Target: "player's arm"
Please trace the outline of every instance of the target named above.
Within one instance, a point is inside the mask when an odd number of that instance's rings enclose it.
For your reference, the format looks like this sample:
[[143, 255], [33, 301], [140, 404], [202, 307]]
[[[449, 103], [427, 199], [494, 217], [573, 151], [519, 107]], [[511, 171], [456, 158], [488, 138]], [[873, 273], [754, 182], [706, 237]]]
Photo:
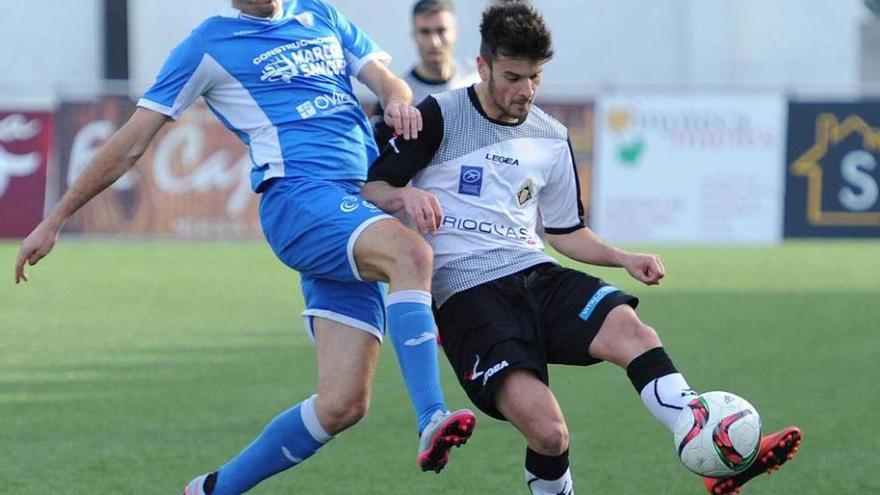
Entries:
[[665, 270], [659, 257], [655, 255], [629, 252], [606, 244], [588, 228], [584, 227], [569, 233], [559, 235], [547, 234], [548, 243], [560, 253], [574, 260], [594, 265], [616, 267], [623, 267], [631, 276], [644, 283], [650, 285], [657, 285], [665, 274]]
[[61, 229], [68, 219], [80, 208], [133, 167], [146, 150], [158, 131], [170, 119], [164, 115], [147, 109], [138, 108], [126, 124], [115, 133], [94, 157], [89, 165], [46, 217], [23, 241], [16, 261], [15, 278], [16, 283], [28, 280], [24, 267], [26, 262], [30, 265], [34, 265], [52, 250], [58, 238]]
[[408, 185], [411, 179], [432, 160], [442, 141], [443, 131], [443, 123], [442, 114], [438, 104], [434, 98], [428, 97], [417, 107], [424, 118], [425, 126], [424, 131], [415, 139], [406, 141], [395, 136], [391, 138], [369, 170], [367, 183], [361, 191], [361, 195], [385, 211], [394, 214], [404, 210], [415, 222], [420, 233], [435, 233], [442, 219], [442, 209], [436, 196], [431, 193]]
[[349, 72], [365, 85], [377, 96], [384, 111], [384, 121], [405, 139], [415, 138], [422, 129], [421, 117], [412, 105], [412, 92], [406, 83], [391, 73], [387, 66], [391, 59], [390, 55], [379, 47], [367, 34], [335, 8], [328, 4], [321, 3], [334, 26], [344, 49]]
[[569, 142], [566, 149], [560, 150], [560, 156], [551, 172], [546, 185], [539, 193], [538, 199], [548, 243], [561, 254], [580, 262], [601, 266], [622, 267], [633, 277], [649, 285], [657, 284], [664, 275], [665, 271], [659, 258], [653, 255], [628, 252], [611, 246], [605, 243], [586, 226], [583, 219], [584, 211], [580, 198], [580, 190], [573, 151]]
[[412, 92], [406, 82], [393, 74], [385, 64], [377, 60], [371, 60], [358, 72], [358, 79], [370, 89], [378, 98], [381, 106], [384, 110], [383, 118], [385, 123], [394, 129], [395, 133], [402, 136], [406, 140], [415, 139], [423, 128], [423, 122], [421, 114], [412, 104]]

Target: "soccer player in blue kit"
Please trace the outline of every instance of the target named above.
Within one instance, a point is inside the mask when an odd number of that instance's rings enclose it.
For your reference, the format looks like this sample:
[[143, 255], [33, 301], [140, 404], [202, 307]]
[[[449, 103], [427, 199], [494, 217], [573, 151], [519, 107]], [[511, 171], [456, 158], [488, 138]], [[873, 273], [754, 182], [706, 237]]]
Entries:
[[[440, 386], [430, 290], [432, 251], [421, 237], [358, 196], [370, 162], [378, 155], [371, 129], [353, 91], [349, 76], [355, 76], [380, 98], [385, 120], [404, 140], [416, 137], [422, 126], [420, 112], [411, 105], [411, 89], [385, 67], [390, 57], [342, 14], [320, 0], [232, 0], [232, 7], [205, 21], [176, 47], [129, 121], [111, 137], [80, 178], [22, 244], [16, 263], [16, 283], [27, 280], [24, 264], [35, 264], [52, 250], [68, 217], [135, 165], [164, 123], [181, 115], [200, 95], [219, 119], [249, 147], [253, 165], [251, 179], [254, 191], [261, 194], [260, 215], [265, 237], [279, 259], [301, 274], [307, 330], [317, 346], [318, 393], [276, 416], [252, 443], [217, 471], [194, 478], [185, 489], [185, 495], [222, 495], [243, 493], [265, 479], [304, 461], [335, 435], [359, 421], [367, 410], [374, 373], [386, 322], [418, 420], [419, 442], [418, 462], [423, 470], [440, 471], [448, 460], [450, 449], [467, 441], [476, 421], [470, 410], [448, 412]], [[387, 302], [380, 282], [389, 282]]]

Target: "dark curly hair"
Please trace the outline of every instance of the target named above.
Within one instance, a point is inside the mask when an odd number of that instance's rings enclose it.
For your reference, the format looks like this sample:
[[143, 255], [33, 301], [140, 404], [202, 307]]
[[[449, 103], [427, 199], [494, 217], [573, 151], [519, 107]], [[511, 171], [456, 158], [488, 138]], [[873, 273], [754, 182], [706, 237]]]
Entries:
[[509, 0], [496, 2], [484, 11], [480, 28], [482, 40], [480, 50], [480, 56], [490, 64], [499, 56], [524, 59], [532, 61], [546, 61], [553, 57], [551, 34], [542, 17], [533, 7], [524, 1]]

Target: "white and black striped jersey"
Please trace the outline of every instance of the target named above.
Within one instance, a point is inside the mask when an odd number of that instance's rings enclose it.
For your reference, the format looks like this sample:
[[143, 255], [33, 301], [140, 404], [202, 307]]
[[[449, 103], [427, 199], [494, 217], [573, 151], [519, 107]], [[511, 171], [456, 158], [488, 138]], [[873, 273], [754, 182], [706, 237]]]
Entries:
[[412, 180], [412, 185], [436, 194], [445, 213], [437, 234], [426, 236], [435, 253], [433, 291], [437, 304], [441, 305], [453, 294], [541, 263], [556, 261], [543, 253], [543, 244], [536, 232], [539, 210], [545, 232], [552, 234], [565, 234], [583, 228], [583, 211], [574, 160], [567, 131], [563, 125], [533, 105], [526, 119], [518, 123], [506, 123], [490, 119], [482, 109], [473, 86], [432, 95], [419, 105], [425, 128], [416, 140], [391, 139], [369, 171], [369, 181], [382, 180], [400, 188]]

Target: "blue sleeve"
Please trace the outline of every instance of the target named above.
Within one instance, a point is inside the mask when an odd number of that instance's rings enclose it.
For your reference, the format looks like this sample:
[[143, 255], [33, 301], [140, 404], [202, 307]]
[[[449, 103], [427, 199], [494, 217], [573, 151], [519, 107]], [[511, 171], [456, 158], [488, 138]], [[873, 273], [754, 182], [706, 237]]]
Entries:
[[213, 61], [206, 54], [199, 31], [194, 31], [176, 47], [165, 62], [155, 81], [138, 103], [138, 106], [152, 110], [175, 119], [199, 97], [210, 88], [210, 67], [208, 62]]
[[369, 61], [378, 60], [388, 64], [392, 57], [383, 50], [363, 31], [332, 6], [324, 4], [340, 38], [347, 63], [349, 73], [356, 77], [360, 71]]

